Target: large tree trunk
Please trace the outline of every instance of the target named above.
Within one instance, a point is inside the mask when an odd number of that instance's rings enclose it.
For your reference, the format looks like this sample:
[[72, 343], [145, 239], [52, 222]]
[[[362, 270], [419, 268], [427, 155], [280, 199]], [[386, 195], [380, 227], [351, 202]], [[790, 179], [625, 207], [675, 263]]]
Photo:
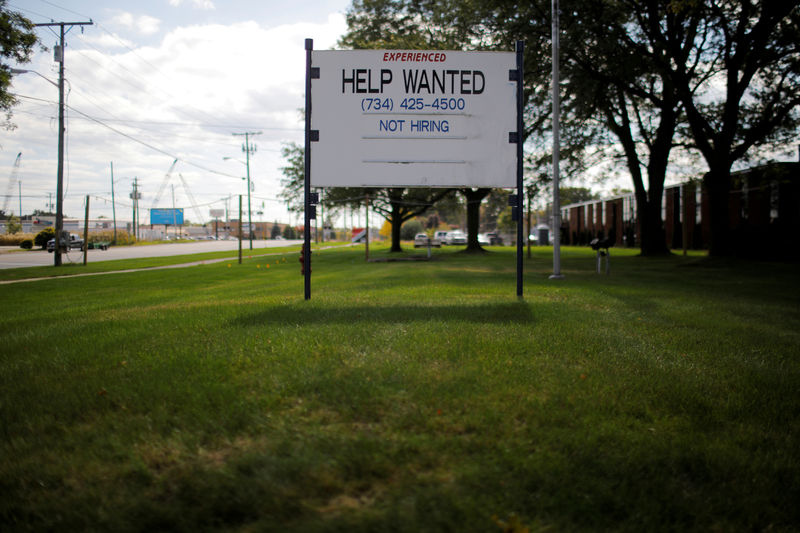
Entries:
[[480, 225], [480, 206], [483, 199], [491, 192], [491, 188], [484, 188], [474, 189], [469, 188], [460, 190], [465, 197], [467, 205], [467, 245], [466, 252], [484, 252], [478, 241], [478, 237]]
[[657, 202], [651, 202], [639, 203], [637, 216], [639, 224], [640, 234], [640, 251], [642, 256], [651, 256], [666, 255], [670, 253], [666, 243], [666, 241], [661, 214], [661, 203], [660, 196]]
[[398, 204], [393, 202], [391, 205], [391, 216], [390, 220], [391, 228], [391, 247], [390, 252], [402, 252], [401, 241], [401, 230], [403, 219], [402, 207]]
[[622, 144], [626, 157], [626, 164], [633, 180], [637, 205], [637, 220], [640, 232], [639, 241], [641, 254], [647, 256], [669, 254], [665, 240], [661, 217], [661, 205], [665, 178], [675, 120], [674, 112], [668, 107], [662, 111], [662, 118], [659, 124], [653, 145], [650, 150], [650, 159], [647, 167], [648, 173], [649, 191], [645, 186], [640, 162], [632, 132], [632, 127], [627, 109], [628, 105], [623, 94], [618, 92], [619, 104], [616, 111], [619, 115], [620, 121], [615, 120], [613, 107], [607, 109], [607, 122]]
[[730, 165], [719, 164], [717, 168], [713, 168], [705, 175], [704, 182], [709, 202], [710, 232], [710, 241], [709, 254], [713, 256], [727, 256], [732, 254], [733, 248], [730, 215], [730, 199], [731, 180]]

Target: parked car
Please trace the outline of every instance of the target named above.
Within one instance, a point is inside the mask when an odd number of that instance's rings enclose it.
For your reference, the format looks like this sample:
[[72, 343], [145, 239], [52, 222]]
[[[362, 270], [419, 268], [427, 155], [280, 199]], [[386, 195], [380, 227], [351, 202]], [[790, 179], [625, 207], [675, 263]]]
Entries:
[[501, 237], [495, 232], [490, 232], [486, 234], [486, 236], [489, 241], [489, 245], [495, 246], [496, 245], [502, 246], [504, 244], [503, 241], [502, 237]]
[[[73, 234], [69, 234], [69, 238], [62, 238], [59, 243], [62, 249], [62, 250], [73, 249], [82, 249], [84, 241], [77, 235]], [[48, 240], [46, 247], [49, 253], [53, 253], [55, 248], [55, 238]]]
[[447, 233], [446, 242], [449, 245], [467, 245], [467, 238], [466, 234], [459, 230], [455, 230]]
[[423, 233], [418, 233], [420, 234], [415, 235], [414, 242], [414, 247], [416, 248], [429, 246], [430, 242], [428, 235]]
[[442, 242], [435, 238], [431, 239], [424, 233], [420, 233], [415, 236], [414, 241], [414, 248], [423, 247], [429, 247], [427, 246], [436, 247], [441, 247]]
[[478, 244], [482, 246], [486, 246], [490, 245], [490, 243], [489, 239], [486, 234], [478, 234]]
[[447, 231], [436, 231], [433, 238], [434, 240], [438, 240], [440, 244], [447, 244], [446, 239], [447, 235]]

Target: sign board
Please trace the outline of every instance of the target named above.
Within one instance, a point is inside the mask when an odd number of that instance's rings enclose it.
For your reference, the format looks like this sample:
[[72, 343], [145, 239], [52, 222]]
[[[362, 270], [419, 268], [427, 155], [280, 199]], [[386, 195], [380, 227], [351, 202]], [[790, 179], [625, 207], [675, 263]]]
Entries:
[[210, 216], [213, 218], [223, 218], [225, 215], [225, 210], [223, 209], [210, 209]]
[[179, 225], [184, 224], [184, 212], [183, 208], [171, 209], [164, 208], [164, 209], [159, 208], [150, 209], [150, 224]]
[[516, 69], [516, 53], [507, 52], [409, 51], [355, 50], [351, 51], [313, 51], [311, 65], [319, 71], [319, 78], [312, 79], [311, 129], [319, 131], [319, 140], [311, 144], [311, 186], [316, 187], [340, 186], [403, 187], [514, 187], [516, 183], [516, 144], [509, 143], [509, 133], [517, 130], [517, 81], [509, 81], [509, 71]]

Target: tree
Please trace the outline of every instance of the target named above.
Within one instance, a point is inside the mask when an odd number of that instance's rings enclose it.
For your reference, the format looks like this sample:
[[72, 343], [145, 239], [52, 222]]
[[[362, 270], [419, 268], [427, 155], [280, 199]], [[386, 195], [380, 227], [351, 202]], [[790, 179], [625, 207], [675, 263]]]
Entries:
[[370, 199], [371, 208], [385, 218], [391, 225], [391, 252], [401, 252], [402, 248], [400, 244], [401, 238], [401, 230], [403, 223], [425, 213], [439, 200], [452, 193], [452, 189], [404, 188], [390, 188], [373, 190]]
[[271, 229], [270, 238], [273, 239], [281, 235], [281, 230], [279, 225], [276, 220], [276, 222], [274, 222]]
[[0, 109], [6, 114], [3, 126], [7, 129], [13, 129], [14, 125], [10, 122], [12, 113], [11, 109], [18, 101], [9, 91], [11, 80], [10, 66], [6, 63], [12, 59], [16, 64], [29, 62], [34, 46], [39, 41], [33, 29], [32, 22], [20, 14], [6, 8], [7, 0], [0, 0]]
[[559, 188], [559, 195], [562, 206], [578, 203], [586, 202], [598, 199], [600, 196], [592, 192], [589, 188], [583, 187], [568, 187], [564, 186]]
[[[561, 160], [566, 174], [580, 172], [597, 159], [586, 151], [592, 145], [623, 146], [623, 155], [636, 186], [642, 235], [643, 253], [666, 253], [660, 218], [661, 197], [676, 121], [678, 99], [652, 75], [652, 66], [629, 54], [618, 53], [630, 22], [630, 15], [610, 1], [576, 0], [572, 10], [564, 14], [565, 28], [562, 49], [562, 135]], [[500, 0], [473, 3], [465, 0], [445, 3], [408, 0], [356, 0], [348, 15], [349, 33], [342, 39], [345, 44], [363, 44], [391, 33], [423, 35], [430, 45], [447, 44], [466, 49], [514, 49], [516, 40], [525, 39], [525, 144], [534, 149], [527, 158], [534, 189], [542, 190], [550, 178], [551, 151], [546, 146], [549, 136], [551, 64], [550, 0], [523, 3]], [[643, 166], [647, 169], [650, 191], [644, 187]], [[472, 195], [467, 207], [481, 208]], [[473, 239], [477, 248], [477, 232], [475, 228]]]
[[293, 240], [297, 238], [297, 233], [294, 227], [289, 224], [288, 224], [284, 227], [283, 232], [283, 237], [288, 240]]
[[[680, 115], [679, 101], [671, 85], [661, 80], [652, 61], [642, 59], [633, 46], [642, 39], [632, 19], [633, 8], [611, 0], [574, 0], [560, 15], [560, 42], [562, 156], [566, 153], [573, 173], [604, 158], [623, 161], [633, 180], [637, 199], [642, 254], [650, 255], [667, 253], [661, 222], [661, 198], [674, 136]], [[550, 0], [523, 3], [494, 0], [486, 3], [470, 24], [486, 30], [508, 48], [521, 37], [528, 43], [526, 47], [526, 84], [531, 84], [533, 108], [548, 115], [549, 98], [542, 89], [550, 84], [551, 49]], [[545, 138], [548, 125], [540, 123], [534, 131]], [[546, 162], [540, 157], [535, 168], [542, 169]]]
[[478, 234], [480, 230], [480, 209], [481, 203], [491, 192], [492, 188], [466, 188], [458, 190], [464, 195], [467, 206], [467, 246], [465, 250], [467, 253], [484, 252], [478, 241]]
[[[795, 142], [800, 118], [800, 3], [796, 0], [719, 0], [700, 2], [659, 2], [660, 9], [637, 10], [636, 22], [650, 43], [658, 43], [659, 54], [646, 46], [637, 50], [651, 59], [673, 86], [686, 112], [688, 131], [694, 146], [702, 155], [708, 167], [703, 183], [710, 199], [711, 251], [712, 255], [727, 255], [733, 252], [729, 219], [729, 201], [731, 186], [731, 168], [736, 162], [752, 156], [761, 148]], [[662, 22], [668, 9], [695, 23], [692, 34], [683, 36]], [[691, 53], [684, 58], [681, 39], [690, 39]], [[625, 0], [629, 7], [636, 3], [632, 0]]]
[[6, 233], [10, 235], [18, 233], [22, 230], [22, 226], [20, 223], [19, 217], [14, 216], [12, 211], [8, 216], [6, 222]]

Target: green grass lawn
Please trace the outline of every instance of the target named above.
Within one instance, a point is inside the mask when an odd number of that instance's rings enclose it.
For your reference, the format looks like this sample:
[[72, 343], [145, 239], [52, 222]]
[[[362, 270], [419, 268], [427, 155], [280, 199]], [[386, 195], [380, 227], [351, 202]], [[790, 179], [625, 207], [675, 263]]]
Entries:
[[365, 263], [363, 248], [314, 252], [311, 301], [304, 301], [297, 253], [183, 268], [91, 277], [51, 279], [0, 286], [4, 307], [0, 324], [0, 531], [476, 531], [798, 531], [800, 524], [800, 280], [797, 265], [710, 260], [698, 255], [647, 260], [630, 251], [612, 249], [611, 276], [597, 275], [591, 249], [563, 248], [563, 281], [550, 281], [552, 249], [539, 247], [526, 265], [524, 300], [516, 298], [514, 250], [495, 248], [482, 257], [442, 249], [431, 262]]

